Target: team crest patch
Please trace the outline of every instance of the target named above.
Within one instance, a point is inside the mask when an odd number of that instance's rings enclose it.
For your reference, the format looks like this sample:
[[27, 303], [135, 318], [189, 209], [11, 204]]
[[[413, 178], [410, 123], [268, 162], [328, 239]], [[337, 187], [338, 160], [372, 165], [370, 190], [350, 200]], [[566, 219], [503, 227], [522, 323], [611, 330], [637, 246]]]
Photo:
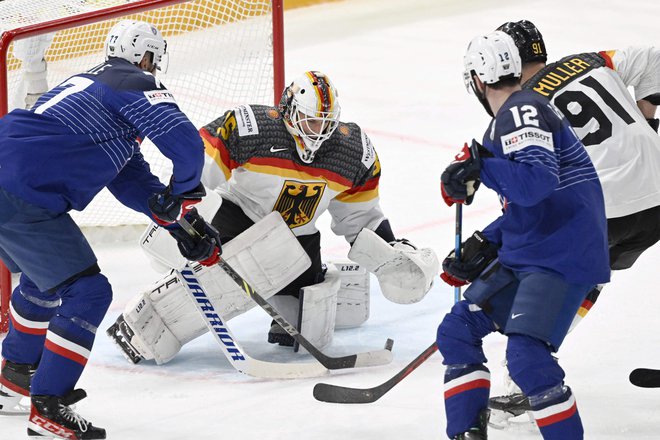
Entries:
[[285, 222], [291, 229], [302, 226], [308, 223], [313, 219], [327, 184], [323, 182], [306, 183], [290, 180], [286, 180], [273, 209], [281, 214]]
[[343, 124], [341, 124], [338, 128], [339, 133], [345, 136], [350, 136], [350, 130], [348, 126]]

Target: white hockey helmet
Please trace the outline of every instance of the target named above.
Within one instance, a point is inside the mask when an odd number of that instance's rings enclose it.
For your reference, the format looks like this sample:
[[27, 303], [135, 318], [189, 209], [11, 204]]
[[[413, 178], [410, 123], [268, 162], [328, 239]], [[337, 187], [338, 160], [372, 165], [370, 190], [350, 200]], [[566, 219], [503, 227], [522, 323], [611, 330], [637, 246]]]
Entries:
[[139, 64], [147, 52], [153, 53], [153, 62], [157, 69], [164, 73], [167, 69], [167, 44], [160, 32], [156, 27], [148, 23], [134, 20], [122, 20], [115, 25], [108, 34], [105, 45], [105, 50], [106, 60], [112, 57], [116, 57], [124, 59], [134, 64]]
[[512, 37], [501, 31], [496, 31], [484, 36], [475, 37], [469, 44], [464, 59], [464, 80], [466, 88], [473, 91], [479, 96], [474, 80], [475, 75], [485, 84], [494, 84], [504, 79], [511, 78], [520, 78], [522, 73], [522, 64], [518, 50]]
[[280, 103], [280, 109], [287, 129], [297, 141], [297, 150], [301, 160], [311, 164], [322, 143], [331, 137], [338, 125], [340, 114], [340, 106], [338, 100], [338, 92], [328, 77], [319, 71], [308, 71], [296, 79], [284, 90]]

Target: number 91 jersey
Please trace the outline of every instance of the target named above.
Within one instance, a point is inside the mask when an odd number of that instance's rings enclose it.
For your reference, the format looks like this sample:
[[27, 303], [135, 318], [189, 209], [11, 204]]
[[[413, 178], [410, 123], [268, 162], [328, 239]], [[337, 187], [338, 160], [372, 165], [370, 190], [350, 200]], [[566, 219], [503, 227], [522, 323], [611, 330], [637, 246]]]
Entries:
[[[607, 218], [621, 217], [660, 205], [660, 137], [649, 126], [626, 87], [635, 85], [639, 100], [659, 90], [640, 90], [639, 85], [644, 79], [645, 72], [652, 70], [652, 50], [631, 48], [624, 51], [579, 54], [567, 56], [556, 62], [548, 65], [526, 82], [523, 87], [548, 98], [566, 117], [585, 146], [597, 171], [603, 188]], [[660, 88], [660, 80], [650, 81]]]

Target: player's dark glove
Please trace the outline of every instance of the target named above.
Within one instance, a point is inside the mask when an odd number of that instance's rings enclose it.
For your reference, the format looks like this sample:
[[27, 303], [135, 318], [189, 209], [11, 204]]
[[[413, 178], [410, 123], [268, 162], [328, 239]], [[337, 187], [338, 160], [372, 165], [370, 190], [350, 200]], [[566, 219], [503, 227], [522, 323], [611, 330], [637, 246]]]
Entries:
[[474, 139], [470, 147], [466, 142], [461, 153], [455, 156], [455, 160], [446, 168], [441, 177], [441, 190], [443, 199], [448, 206], [452, 206], [455, 203], [463, 203], [467, 205], [471, 203], [480, 184], [480, 175], [481, 165], [479, 155], [479, 145]]
[[461, 256], [460, 261], [456, 259], [454, 250], [452, 250], [442, 263], [443, 273], [439, 275], [446, 283], [452, 286], [459, 287], [467, 284], [477, 278], [481, 273], [497, 256], [498, 247], [494, 244], [488, 241], [484, 235], [479, 231], [475, 231], [461, 246]]
[[148, 205], [152, 213], [154, 220], [159, 224], [164, 226], [174, 223], [192, 209], [193, 205], [199, 203], [206, 194], [205, 188], [201, 183], [194, 189], [182, 194], [172, 194], [172, 181], [163, 192], [155, 194], [148, 199]]
[[650, 118], [652, 119], [647, 119], [647, 121], [651, 127], [654, 131], [658, 132], [658, 131], [660, 124], [660, 120], [656, 118]]
[[196, 208], [192, 208], [184, 217], [196, 232], [194, 236], [177, 224], [173, 224], [167, 227], [170, 234], [176, 239], [179, 250], [182, 256], [191, 261], [198, 261], [201, 265], [210, 266], [217, 263], [221, 254], [221, 244], [218, 231], [198, 214]]

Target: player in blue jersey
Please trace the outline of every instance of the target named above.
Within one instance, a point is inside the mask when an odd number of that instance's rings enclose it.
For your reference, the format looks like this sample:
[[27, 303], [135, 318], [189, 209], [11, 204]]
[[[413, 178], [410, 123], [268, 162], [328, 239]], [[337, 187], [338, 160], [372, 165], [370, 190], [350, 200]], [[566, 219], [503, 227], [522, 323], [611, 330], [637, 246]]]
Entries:
[[[30, 438], [105, 439], [105, 430], [92, 426], [69, 407], [86, 395], [74, 388], [88, 360], [96, 332], [112, 299], [111, 285], [101, 272], [93, 251], [68, 213], [71, 209], [82, 210], [102, 188], [107, 187], [123, 204], [164, 224], [179, 243], [179, 249], [186, 258], [212, 264], [220, 253], [218, 233], [203, 220], [192, 206], [205, 194], [200, 180], [204, 159], [203, 143], [195, 127], [179, 109], [173, 97], [156, 79], [155, 72], [163, 65], [166, 43], [158, 30], [146, 22], [120, 21], [111, 31], [106, 42], [106, 62], [83, 74], [75, 75], [42, 96], [31, 110], [16, 109], [0, 120], [0, 257], [12, 272], [22, 272], [19, 284], [11, 295], [9, 332], [2, 345], [3, 364], [0, 379], [0, 410], [11, 411], [23, 396], [32, 396], [28, 432]], [[173, 163], [173, 176], [166, 187], [152, 174], [140, 151], [140, 140], [147, 136]], [[200, 234], [192, 238], [175, 223], [183, 215]]]
[[475, 140], [442, 174], [443, 197], [447, 203], [470, 203], [480, 182], [497, 192], [503, 201], [503, 214], [481, 232], [477, 231], [463, 243], [460, 260], [452, 253], [444, 260], [442, 279], [453, 285], [470, 284], [463, 300], [455, 305], [437, 329], [437, 343], [447, 367], [445, 374], [445, 403], [448, 437], [455, 439], [486, 439], [490, 378], [481, 344], [486, 335], [498, 331], [508, 336], [506, 357], [512, 378], [529, 397], [543, 439], [571, 440], [584, 438], [583, 428], [571, 389], [564, 384], [564, 371], [550, 354], [559, 348], [580, 305], [593, 285], [609, 281], [609, 268], [604, 200], [596, 172], [583, 145], [561, 113], [545, 98], [532, 91], [520, 90], [521, 60], [513, 39], [500, 30], [484, 37], [477, 37], [469, 44], [465, 58], [465, 80], [493, 119], [485, 133], [482, 147]]
[[[646, 46], [634, 46], [619, 50], [571, 54], [547, 65], [546, 45], [539, 29], [529, 20], [503, 23], [498, 29], [512, 36], [519, 50], [522, 61], [522, 87], [543, 95], [557, 105], [572, 125], [583, 142], [599, 175], [605, 199], [611, 270], [616, 271], [631, 268], [641, 254], [660, 240], [660, 180], [657, 172], [660, 161], [660, 138], [657, 133], [659, 121], [655, 118], [656, 108], [660, 103], [660, 49]], [[491, 423], [503, 428], [516, 421], [510, 419], [530, 410], [526, 397], [507, 380], [509, 394], [490, 398]], [[572, 328], [587, 314], [598, 298], [604, 286], [600, 285], [592, 289], [573, 321]]]

